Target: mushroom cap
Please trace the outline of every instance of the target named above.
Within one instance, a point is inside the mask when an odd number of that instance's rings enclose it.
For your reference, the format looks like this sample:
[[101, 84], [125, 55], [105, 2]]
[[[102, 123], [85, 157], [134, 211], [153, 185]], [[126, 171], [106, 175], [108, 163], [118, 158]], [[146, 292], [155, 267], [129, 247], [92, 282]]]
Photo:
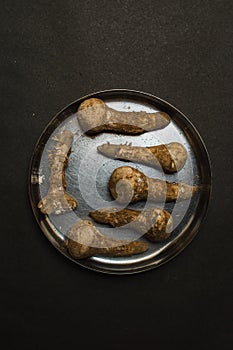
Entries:
[[142, 199], [147, 198], [148, 190], [148, 184], [147, 177], [143, 173], [136, 169], [129, 166], [123, 166], [114, 170], [110, 178], [109, 185], [110, 191], [114, 199], [121, 203], [125, 203], [136, 202]]
[[86, 132], [87, 132], [94, 128], [99, 127], [103, 124], [105, 113], [106, 115], [106, 104], [101, 99], [93, 98], [89, 98], [91, 99], [84, 100], [80, 105], [78, 108], [77, 113], [78, 120], [82, 129]]

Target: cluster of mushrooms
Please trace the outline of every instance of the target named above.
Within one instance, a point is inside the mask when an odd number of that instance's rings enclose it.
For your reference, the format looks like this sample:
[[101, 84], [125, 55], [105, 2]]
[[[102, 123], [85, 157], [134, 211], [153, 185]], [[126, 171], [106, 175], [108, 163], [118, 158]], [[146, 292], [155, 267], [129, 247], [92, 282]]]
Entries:
[[[164, 128], [169, 124], [171, 119], [169, 115], [163, 112], [148, 113], [144, 112], [121, 112], [107, 106], [104, 101], [96, 98], [89, 98], [80, 104], [77, 112], [77, 116], [80, 126], [87, 136], [92, 136], [106, 131], [131, 135], [138, 135], [150, 131]], [[154, 202], [183, 200], [191, 197], [197, 190], [197, 186], [192, 186], [185, 183], [176, 183], [148, 177], [140, 171], [130, 166], [121, 166], [113, 171], [109, 180], [109, 189], [113, 198], [120, 203], [125, 204], [148, 200]], [[66, 240], [66, 248], [71, 257], [75, 259], [82, 259], [97, 255], [116, 257], [129, 256], [147, 251], [149, 247], [147, 241], [134, 241], [114, 239], [101, 233], [90, 220], [80, 219], [69, 229]], [[138, 232], [150, 242], [160, 242], [169, 238], [173, 230], [173, 222], [172, 215], [167, 211], [156, 207], [143, 210], [135, 210], [126, 208], [105, 208], [88, 213], [95, 222], [111, 225], [113, 227], [126, 227]], [[68, 165], [68, 161], [74, 135], [69, 130], [64, 130], [54, 138], [55, 142], [54, 146], [48, 153], [50, 172], [48, 194], [38, 202], [38, 207], [43, 214], [49, 215], [53, 214], [58, 215], [74, 210], [78, 205], [77, 200], [66, 192], [66, 186], [65, 169]], [[97, 147], [98, 151], [106, 157], [134, 162], [161, 169], [167, 174], [172, 174], [181, 170], [187, 159], [187, 150], [179, 143], [174, 142], [150, 147], [138, 147], [131, 144], [119, 145], [107, 143]]]

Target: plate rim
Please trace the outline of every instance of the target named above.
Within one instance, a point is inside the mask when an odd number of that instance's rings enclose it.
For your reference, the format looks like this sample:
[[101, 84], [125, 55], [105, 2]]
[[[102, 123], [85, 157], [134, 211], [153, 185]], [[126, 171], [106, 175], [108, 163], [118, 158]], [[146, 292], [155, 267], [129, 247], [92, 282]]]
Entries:
[[[28, 192], [30, 204], [35, 218], [40, 229], [52, 245], [67, 258], [77, 264], [90, 270], [107, 274], [122, 275], [135, 274], [156, 268], [163, 265], [174, 258], [184, 250], [193, 240], [199, 231], [201, 226], [206, 218], [207, 213], [211, 198], [212, 188], [212, 168], [209, 154], [205, 144], [199, 132], [187, 116], [171, 103], [163, 99], [148, 92], [122, 88], [116, 89], [109, 89], [92, 92], [71, 102], [55, 114], [49, 121], [43, 129], [33, 149], [29, 164], [28, 179]], [[99, 266], [96, 262], [91, 259], [79, 260], [75, 260], [59, 248], [58, 245], [53, 242], [47, 231], [43, 229], [33, 201], [32, 186], [31, 180], [33, 165], [36, 157], [37, 157], [38, 148], [41, 142], [45, 137], [47, 131], [51, 128], [56, 129], [68, 116], [60, 120], [63, 114], [74, 106], [91, 97], [101, 98], [100, 95], [113, 94], [124, 94], [128, 94], [138, 95], [145, 98], [149, 98], [164, 105], [165, 105], [180, 115], [187, 124], [189, 124], [198, 141], [204, 155], [208, 171], [205, 175], [208, 180], [208, 184], [206, 192], [205, 201], [202, 210], [201, 218], [196, 222], [190, 233], [187, 237], [182, 237], [182, 243], [177, 247], [178, 238], [171, 242], [171, 245], [162, 253], [164, 254], [173, 247], [171, 255], [162, 256], [159, 261], [151, 259], [152, 261], [146, 264], [147, 260], [140, 266], [131, 265], [127, 268], [120, 264], [121, 270], [117, 264], [112, 265], [106, 264]], [[191, 230], [189, 226], [187, 230]]]

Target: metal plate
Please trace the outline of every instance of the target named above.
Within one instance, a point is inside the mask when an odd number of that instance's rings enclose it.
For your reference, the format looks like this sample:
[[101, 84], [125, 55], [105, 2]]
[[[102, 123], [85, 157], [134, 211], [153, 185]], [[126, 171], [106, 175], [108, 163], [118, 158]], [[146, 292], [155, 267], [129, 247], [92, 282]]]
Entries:
[[[200, 136], [188, 119], [178, 110], [170, 104], [157, 97], [141, 92], [125, 90], [109, 90], [91, 94], [80, 99], [67, 106], [52, 119], [42, 134], [34, 150], [30, 166], [29, 188], [30, 200], [34, 214], [42, 230], [51, 243], [63, 254], [80, 265], [90, 269], [107, 273], [122, 274], [141, 272], [158, 266], [166, 262], [175, 256], [189, 244], [196, 234], [207, 210], [211, 188], [211, 174], [209, 158], [206, 149]], [[140, 202], [128, 207], [134, 208], [157, 207], [164, 208], [172, 214], [174, 222], [174, 231], [169, 239], [161, 243], [149, 243], [149, 250], [145, 253], [126, 258], [93, 257], [83, 260], [73, 260], [63, 247], [64, 240], [70, 227], [80, 218], [89, 218], [88, 213], [92, 210], [105, 207], [113, 207], [117, 205], [108, 191], [108, 181], [113, 169], [123, 165], [129, 165], [140, 170], [150, 177], [159, 178], [169, 181], [182, 181], [192, 185], [198, 185], [200, 189], [190, 200], [180, 201], [173, 203], [144, 203]], [[171, 123], [164, 129], [145, 133], [138, 136], [121, 135], [110, 133], [103, 133], [92, 138], [83, 134], [78, 123], [76, 113], [79, 104], [89, 97], [96, 97], [104, 100], [106, 104], [113, 108], [124, 111], [144, 111], [148, 112], [163, 111], [169, 114], [172, 119]], [[75, 135], [69, 160], [69, 164], [66, 170], [67, 192], [78, 200], [78, 207], [72, 212], [61, 215], [43, 215], [37, 207], [38, 202], [47, 193], [49, 172], [48, 161], [48, 150], [52, 148], [53, 136], [65, 129], [72, 131]], [[108, 141], [115, 144], [130, 142], [136, 146], [150, 146], [177, 141], [184, 145], [188, 153], [188, 159], [183, 169], [178, 173], [171, 175], [166, 175], [160, 171], [143, 165], [108, 159], [97, 152], [97, 146]], [[95, 224], [102, 233], [122, 239], [146, 239], [129, 230], [118, 230], [99, 224]]]

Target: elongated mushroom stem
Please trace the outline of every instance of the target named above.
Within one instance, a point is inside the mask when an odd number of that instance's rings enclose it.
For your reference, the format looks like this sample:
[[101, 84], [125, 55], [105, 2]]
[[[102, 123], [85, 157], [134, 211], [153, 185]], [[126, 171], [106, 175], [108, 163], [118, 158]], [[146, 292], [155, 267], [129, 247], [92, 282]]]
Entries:
[[50, 169], [49, 185], [49, 189], [47, 195], [43, 198], [42, 198], [38, 204], [38, 208], [40, 209], [43, 214], [59, 214], [70, 211], [77, 207], [77, 201], [66, 192], [66, 188], [65, 169], [68, 164], [68, 158], [70, 151], [71, 146], [73, 139], [73, 135], [69, 130], [64, 130], [58, 135], [53, 139], [56, 141], [53, 149], [49, 151], [48, 157]]
[[179, 183], [172, 183], [158, 179], [148, 177], [138, 170], [134, 168], [127, 166], [123, 166], [115, 169], [110, 178], [109, 184], [109, 188], [112, 195], [114, 199], [121, 203], [134, 203], [143, 200], [147, 200], [155, 201], [159, 202], [164, 201], [170, 202], [171, 201], [188, 199], [198, 190], [197, 186], [192, 186], [181, 182]]
[[95, 98], [90, 98], [81, 103], [78, 109], [77, 114], [78, 119], [81, 127], [86, 134], [90, 135], [94, 135], [102, 132], [109, 131], [126, 134], [141, 134], [145, 132], [160, 129], [165, 127], [169, 124], [170, 120], [170, 116], [164, 112], [146, 113], [148, 112], [126, 112], [118, 111], [107, 106], [103, 100]]
[[144, 164], [156, 168], [162, 168], [165, 173], [173, 173], [177, 172], [182, 169], [187, 159], [187, 151], [181, 144], [176, 142], [171, 143], [162, 145], [146, 147], [142, 147], [127, 145], [117, 145], [108, 143], [101, 145], [97, 147], [98, 151], [109, 158], [118, 159]]
[[129, 228], [144, 235], [148, 239], [153, 242], [160, 242], [165, 240], [171, 236], [173, 224], [172, 216], [167, 211], [157, 208], [153, 208], [145, 210], [134, 210], [125, 208], [121, 210], [118, 208], [105, 208], [88, 213], [96, 222], [100, 223], [109, 224], [114, 227], [120, 227], [124, 228], [127, 224], [127, 228]]
[[71, 228], [68, 233], [68, 239], [67, 248], [70, 255], [75, 259], [82, 259], [97, 255], [116, 257], [123, 257], [141, 253], [145, 252], [148, 248], [148, 244], [145, 242], [136, 241], [120, 240], [114, 239], [102, 234], [93, 224], [90, 220], [80, 220], [75, 223]]

